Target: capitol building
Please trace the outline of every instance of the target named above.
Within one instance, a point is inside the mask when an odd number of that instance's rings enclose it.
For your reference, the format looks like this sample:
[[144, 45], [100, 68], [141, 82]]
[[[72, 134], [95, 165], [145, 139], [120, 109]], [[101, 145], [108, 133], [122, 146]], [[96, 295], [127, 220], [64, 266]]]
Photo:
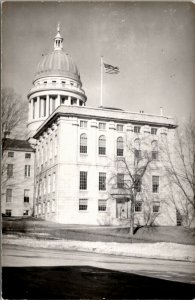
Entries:
[[[176, 225], [176, 214], [175, 209], [168, 201], [166, 181], [163, 171], [162, 156], [160, 152], [160, 144], [165, 139], [173, 144], [176, 125], [174, 119], [163, 115], [154, 115], [141, 112], [132, 112], [114, 108], [102, 107], [87, 107], [87, 97], [83, 88], [80, 73], [70, 54], [66, 53], [63, 49], [63, 39], [58, 25], [57, 33], [54, 39], [54, 48], [52, 52], [43, 56], [38, 64], [32, 87], [28, 94], [29, 109], [28, 122], [29, 141], [35, 150], [33, 205], [34, 209], [33, 214], [37, 217], [60, 223], [69, 224], [114, 225], [128, 224], [131, 203], [128, 193], [124, 192], [124, 186], [127, 179], [127, 170], [120, 164], [120, 160], [127, 157], [132, 165], [136, 155], [140, 156], [141, 150], [135, 147], [140, 143], [152, 153], [152, 160], [144, 181], [144, 188], [139, 189], [136, 201], [134, 214], [140, 224], [144, 224], [147, 208], [149, 204], [151, 214], [156, 214], [155, 222], [159, 225]], [[129, 154], [130, 148], [134, 149], [138, 152]]]

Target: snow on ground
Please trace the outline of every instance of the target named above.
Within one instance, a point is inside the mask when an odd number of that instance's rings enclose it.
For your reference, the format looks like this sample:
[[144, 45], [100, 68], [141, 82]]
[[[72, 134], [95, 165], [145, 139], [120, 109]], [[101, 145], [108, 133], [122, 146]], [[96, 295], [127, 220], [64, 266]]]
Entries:
[[191, 261], [195, 261], [195, 246], [161, 242], [155, 243], [126, 243], [104, 242], [95, 242], [83, 241], [67, 240], [63, 239], [59, 240], [53, 240], [39, 239], [24, 237], [20, 237], [12, 235], [4, 235], [3, 238], [3, 244], [9, 244], [25, 246], [39, 248], [46, 248], [62, 250], [74, 250], [90, 252], [118, 255], [138, 257], [152, 258], [165, 259], [176, 260]]

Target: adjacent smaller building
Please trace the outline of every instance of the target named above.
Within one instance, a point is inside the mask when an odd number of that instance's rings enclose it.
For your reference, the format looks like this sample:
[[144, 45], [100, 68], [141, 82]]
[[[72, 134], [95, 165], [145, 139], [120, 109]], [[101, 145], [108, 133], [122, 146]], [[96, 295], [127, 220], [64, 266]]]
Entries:
[[3, 141], [2, 177], [2, 187], [1, 191], [2, 207], [2, 214], [8, 216], [29, 216], [33, 214], [33, 200], [34, 178], [34, 150], [31, 146], [28, 141], [24, 140], [11, 139], [9, 138], [4, 138]]

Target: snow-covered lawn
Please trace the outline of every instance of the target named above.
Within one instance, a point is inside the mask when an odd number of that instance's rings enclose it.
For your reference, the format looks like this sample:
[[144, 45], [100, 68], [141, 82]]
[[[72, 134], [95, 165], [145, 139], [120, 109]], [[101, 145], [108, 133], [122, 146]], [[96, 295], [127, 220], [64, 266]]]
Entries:
[[19, 245], [38, 248], [45, 248], [65, 250], [74, 250], [90, 252], [110, 254], [117, 255], [132, 256], [137, 257], [156, 258], [163, 259], [180, 260], [187, 261], [195, 261], [195, 246], [189, 245], [184, 245], [173, 243], [157, 242], [159, 243], [127, 243], [105, 242], [78, 241], [61, 239], [62, 240], [46, 240], [48, 239], [41, 240], [33, 238], [25, 237], [19, 237], [15, 235], [4, 235], [3, 238], [3, 244], [8, 244]]

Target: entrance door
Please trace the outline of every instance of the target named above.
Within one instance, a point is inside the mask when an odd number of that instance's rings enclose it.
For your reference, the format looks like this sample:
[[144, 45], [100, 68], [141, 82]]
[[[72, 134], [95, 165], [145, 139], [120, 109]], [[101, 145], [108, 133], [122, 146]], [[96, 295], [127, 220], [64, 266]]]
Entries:
[[119, 198], [121, 199], [117, 199], [116, 202], [116, 218], [123, 219], [127, 219], [128, 217], [128, 202], [124, 200], [126, 199], [122, 198]]

